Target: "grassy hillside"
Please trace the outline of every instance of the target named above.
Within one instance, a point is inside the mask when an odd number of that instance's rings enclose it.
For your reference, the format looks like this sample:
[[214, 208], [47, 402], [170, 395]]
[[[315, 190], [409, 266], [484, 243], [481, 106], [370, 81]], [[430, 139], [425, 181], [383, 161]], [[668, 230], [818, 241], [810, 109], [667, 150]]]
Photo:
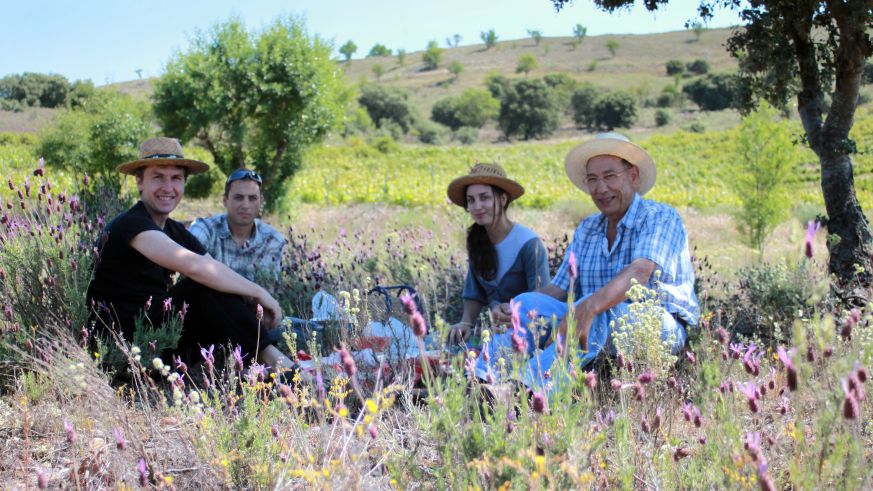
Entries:
[[[571, 37], [544, 37], [538, 46], [530, 39], [500, 41], [488, 51], [483, 44], [445, 48], [440, 66], [435, 70], [426, 71], [421, 60], [422, 51], [406, 53], [404, 66], [399, 65], [397, 56], [355, 59], [350, 62], [338, 62], [349, 83], [369, 82], [405, 88], [423, 116], [429, 116], [432, 103], [443, 97], [456, 94], [469, 87], [481, 87], [486, 76], [493, 71], [512, 77], [524, 77], [515, 73], [518, 57], [526, 53], [534, 54], [540, 66], [527, 77], [539, 77], [548, 73], [563, 72], [582, 82], [590, 82], [601, 87], [633, 91], [641, 99], [657, 95], [663, 87], [674, 81], [665, 74], [665, 63], [672, 58], [687, 62], [699, 59], [706, 59], [714, 72], [736, 70], [736, 63], [725, 51], [724, 44], [730, 33], [729, 28], [704, 31], [698, 42], [689, 30], [647, 35], [607, 35], [586, 37], [577, 48], [573, 48]], [[677, 114], [671, 127], [655, 128], [653, 110], [643, 109], [636, 130], [645, 134], [670, 132], [679, 127], [687, 127], [692, 121], [700, 121], [709, 129], [721, 129], [733, 126], [737, 120], [735, 112], [699, 113], [693, 111]], [[29, 109], [19, 113], [0, 111], [0, 131], [19, 132], [36, 132], [50, 120], [54, 111], [47, 109]], [[151, 93], [154, 79], [141, 79], [109, 85], [136, 97], [147, 98]], [[454, 60], [465, 66], [457, 81], [453, 81], [447, 68]], [[555, 136], [559, 138], [579, 134], [568, 123]], [[611, 56], [605, 45], [611, 39], [620, 44], [615, 57]], [[385, 72], [378, 80], [372, 70], [378, 63]], [[369, 47], [359, 47], [362, 53], [369, 51]]]

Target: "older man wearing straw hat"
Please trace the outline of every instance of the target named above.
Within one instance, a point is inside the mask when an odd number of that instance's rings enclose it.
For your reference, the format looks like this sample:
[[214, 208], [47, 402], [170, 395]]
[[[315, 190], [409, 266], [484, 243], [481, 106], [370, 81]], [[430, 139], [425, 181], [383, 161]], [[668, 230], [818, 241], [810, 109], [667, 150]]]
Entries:
[[[591, 198], [600, 212], [582, 220], [560, 266], [550, 284], [539, 290], [516, 297], [523, 323], [532, 309], [540, 317], [560, 319], [557, 331], [559, 340], [567, 339], [567, 298], [571, 288], [577, 300], [574, 305], [575, 332], [583, 352], [577, 365], [583, 367], [592, 362], [600, 351], [615, 352], [611, 342], [610, 322], [628, 313], [627, 293], [634, 281], [659, 291], [662, 311], [661, 337], [676, 354], [686, 342], [686, 326], [697, 325], [699, 309], [694, 289], [694, 278], [685, 228], [677, 212], [672, 207], [642, 198], [656, 183], [656, 165], [649, 154], [619, 133], [604, 133], [574, 148], [565, 159], [565, 169], [571, 181]], [[556, 357], [556, 347], [554, 343], [532, 361], [529, 376], [542, 376]]]
[[[153, 324], [159, 324], [172, 304], [183, 316], [183, 328], [177, 351], [184, 358], [197, 348], [230, 343], [241, 348], [239, 354], [243, 358], [254, 357], [276, 369], [293, 367], [293, 363], [276, 348], [263, 342], [265, 329], [283, 316], [280, 306], [268, 292], [207, 255], [203, 246], [181, 224], [169, 217], [182, 198], [187, 177], [208, 170], [208, 164], [184, 158], [180, 144], [176, 139], [157, 137], [142, 143], [139, 159], [119, 165], [117, 171], [135, 177], [140, 199], [133, 207], [114, 218], [106, 227], [98, 244], [99, 255], [86, 296], [95, 310], [95, 319], [102, 327], [113, 328], [131, 342], [137, 319], [145, 313]], [[171, 287], [172, 272], [181, 273], [186, 278]], [[263, 310], [263, 317], [245, 301], [244, 297], [259, 304]]]

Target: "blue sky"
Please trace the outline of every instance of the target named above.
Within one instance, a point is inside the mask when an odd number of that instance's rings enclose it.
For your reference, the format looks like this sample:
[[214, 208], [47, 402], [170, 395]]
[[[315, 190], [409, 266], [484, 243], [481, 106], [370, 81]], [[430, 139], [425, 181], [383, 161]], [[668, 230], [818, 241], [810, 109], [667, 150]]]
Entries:
[[[589, 35], [617, 33], [646, 33], [682, 30], [687, 19], [696, 19], [697, 0], [673, 0], [661, 11], [650, 13], [640, 6], [610, 15], [597, 10], [590, 0], [578, 0], [556, 13], [549, 0], [296, 0], [251, 0], [247, 2], [224, 0], [144, 0], [129, 2], [118, 0], [28, 0], [7, 2], [0, 20], [0, 46], [4, 47], [0, 62], [0, 76], [28, 71], [62, 74], [71, 80], [88, 78], [98, 85], [135, 79], [140, 69], [143, 77], [160, 75], [167, 60], [178, 50], [185, 50], [195, 34], [235, 15], [241, 18], [250, 29], [259, 28], [282, 15], [303, 15], [309, 32], [335, 41], [335, 49], [350, 39], [359, 47], [356, 57], [364, 56], [374, 44], [381, 43], [392, 49], [404, 48], [409, 52], [422, 50], [429, 40], [436, 40], [444, 47], [447, 36], [462, 35], [461, 45], [480, 43], [479, 32], [494, 28], [500, 40], [524, 38], [528, 29], [540, 29], [544, 36], [569, 36], [577, 22], [587, 27]], [[739, 23], [736, 15], [728, 11], [719, 11], [709, 27], [723, 27]]]

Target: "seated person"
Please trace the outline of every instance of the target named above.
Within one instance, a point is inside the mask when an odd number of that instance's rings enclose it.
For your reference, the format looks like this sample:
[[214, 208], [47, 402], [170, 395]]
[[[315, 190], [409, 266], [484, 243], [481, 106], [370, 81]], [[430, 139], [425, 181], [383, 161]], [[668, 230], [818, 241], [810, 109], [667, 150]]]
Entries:
[[239, 169], [230, 174], [226, 181], [223, 202], [227, 212], [210, 217], [197, 219], [189, 226], [189, 232], [200, 241], [213, 258], [223, 263], [250, 281], [255, 281], [259, 274], [268, 273], [270, 278], [275, 278], [280, 270], [283, 251], [287, 241], [276, 229], [257, 218], [261, 211], [263, 203], [262, 180], [260, 175], [253, 170]]
[[[509, 312], [507, 302], [514, 296], [546, 285], [549, 280], [548, 256], [543, 244], [533, 231], [510, 220], [506, 213], [509, 204], [524, 193], [523, 187], [515, 181], [507, 178], [504, 170], [497, 164], [487, 164], [477, 163], [468, 174], [451, 181], [446, 194], [453, 203], [466, 209], [475, 222], [468, 228], [466, 238], [469, 265], [463, 294], [464, 306], [461, 320], [450, 331], [450, 343], [465, 341], [471, 335], [471, 330], [483, 306], [488, 306], [494, 318], [503, 323], [507, 323]], [[509, 333], [492, 335], [491, 347], [501, 345], [500, 338], [508, 338]], [[531, 334], [529, 344], [532, 350], [536, 345]]]
[[[263, 342], [265, 330], [282, 318], [282, 308], [265, 289], [239, 275], [207, 254], [203, 245], [170, 215], [182, 198], [188, 175], [207, 171], [207, 164], [184, 158], [178, 140], [160, 137], [147, 140], [142, 144], [139, 159], [119, 165], [117, 171], [135, 176], [140, 199], [133, 207], [115, 217], [106, 227], [97, 245], [99, 252], [92, 280], [88, 287], [87, 298], [94, 309], [99, 324], [117, 329], [127, 341], [132, 340], [136, 318], [145, 310], [150, 320], [156, 324], [163, 318], [164, 301], [169, 302], [179, 311], [186, 311], [177, 353], [189, 361], [196, 359], [190, 355], [199, 347], [230, 344], [241, 347], [243, 356], [248, 359], [257, 355], [258, 360], [276, 369], [292, 367], [294, 363], [273, 346]], [[254, 308], [244, 298], [260, 304], [263, 309], [263, 320], [259, 319]], [[172, 272], [181, 273], [186, 278], [171, 286]]]
[[[551, 283], [535, 292], [526, 293], [516, 297], [522, 322], [526, 322], [528, 312], [533, 310], [541, 318], [550, 319], [553, 315], [559, 320], [558, 335], [567, 342], [578, 342], [581, 349], [577, 367], [584, 368], [604, 349], [610, 354], [615, 354], [610, 323], [628, 313], [627, 293], [634, 281], [660, 292], [662, 315], [661, 339], [669, 344], [674, 355], [684, 346], [687, 337], [686, 328], [698, 324], [699, 306], [694, 290], [694, 276], [685, 228], [677, 211], [670, 206], [641, 198], [655, 185], [656, 165], [647, 152], [618, 133], [604, 133], [574, 148], [565, 159], [565, 169], [571, 181], [591, 198], [600, 212], [581, 220], [562, 263]], [[546, 371], [558, 357], [554, 342], [528, 365], [528, 385], [543, 385]], [[574, 292], [574, 312], [576, 339], [567, 340], [567, 297], [571, 287]]]

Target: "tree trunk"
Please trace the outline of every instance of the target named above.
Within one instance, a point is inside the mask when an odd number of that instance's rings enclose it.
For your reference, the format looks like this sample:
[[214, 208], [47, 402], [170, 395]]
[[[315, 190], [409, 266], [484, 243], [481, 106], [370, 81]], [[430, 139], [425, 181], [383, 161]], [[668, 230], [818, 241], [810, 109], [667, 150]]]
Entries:
[[[869, 286], [871, 282], [870, 262], [873, 239], [869, 224], [856, 197], [853, 176], [853, 164], [850, 156], [846, 154], [838, 155], [825, 155], [820, 156], [822, 177], [821, 184], [828, 217], [827, 229], [830, 235], [836, 235], [839, 239], [829, 242], [829, 268], [844, 284], [853, 279], [859, 279], [861, 285]], [[856, 265], [863, 267], [865, 272], [861, 274], [856, 273]]]

